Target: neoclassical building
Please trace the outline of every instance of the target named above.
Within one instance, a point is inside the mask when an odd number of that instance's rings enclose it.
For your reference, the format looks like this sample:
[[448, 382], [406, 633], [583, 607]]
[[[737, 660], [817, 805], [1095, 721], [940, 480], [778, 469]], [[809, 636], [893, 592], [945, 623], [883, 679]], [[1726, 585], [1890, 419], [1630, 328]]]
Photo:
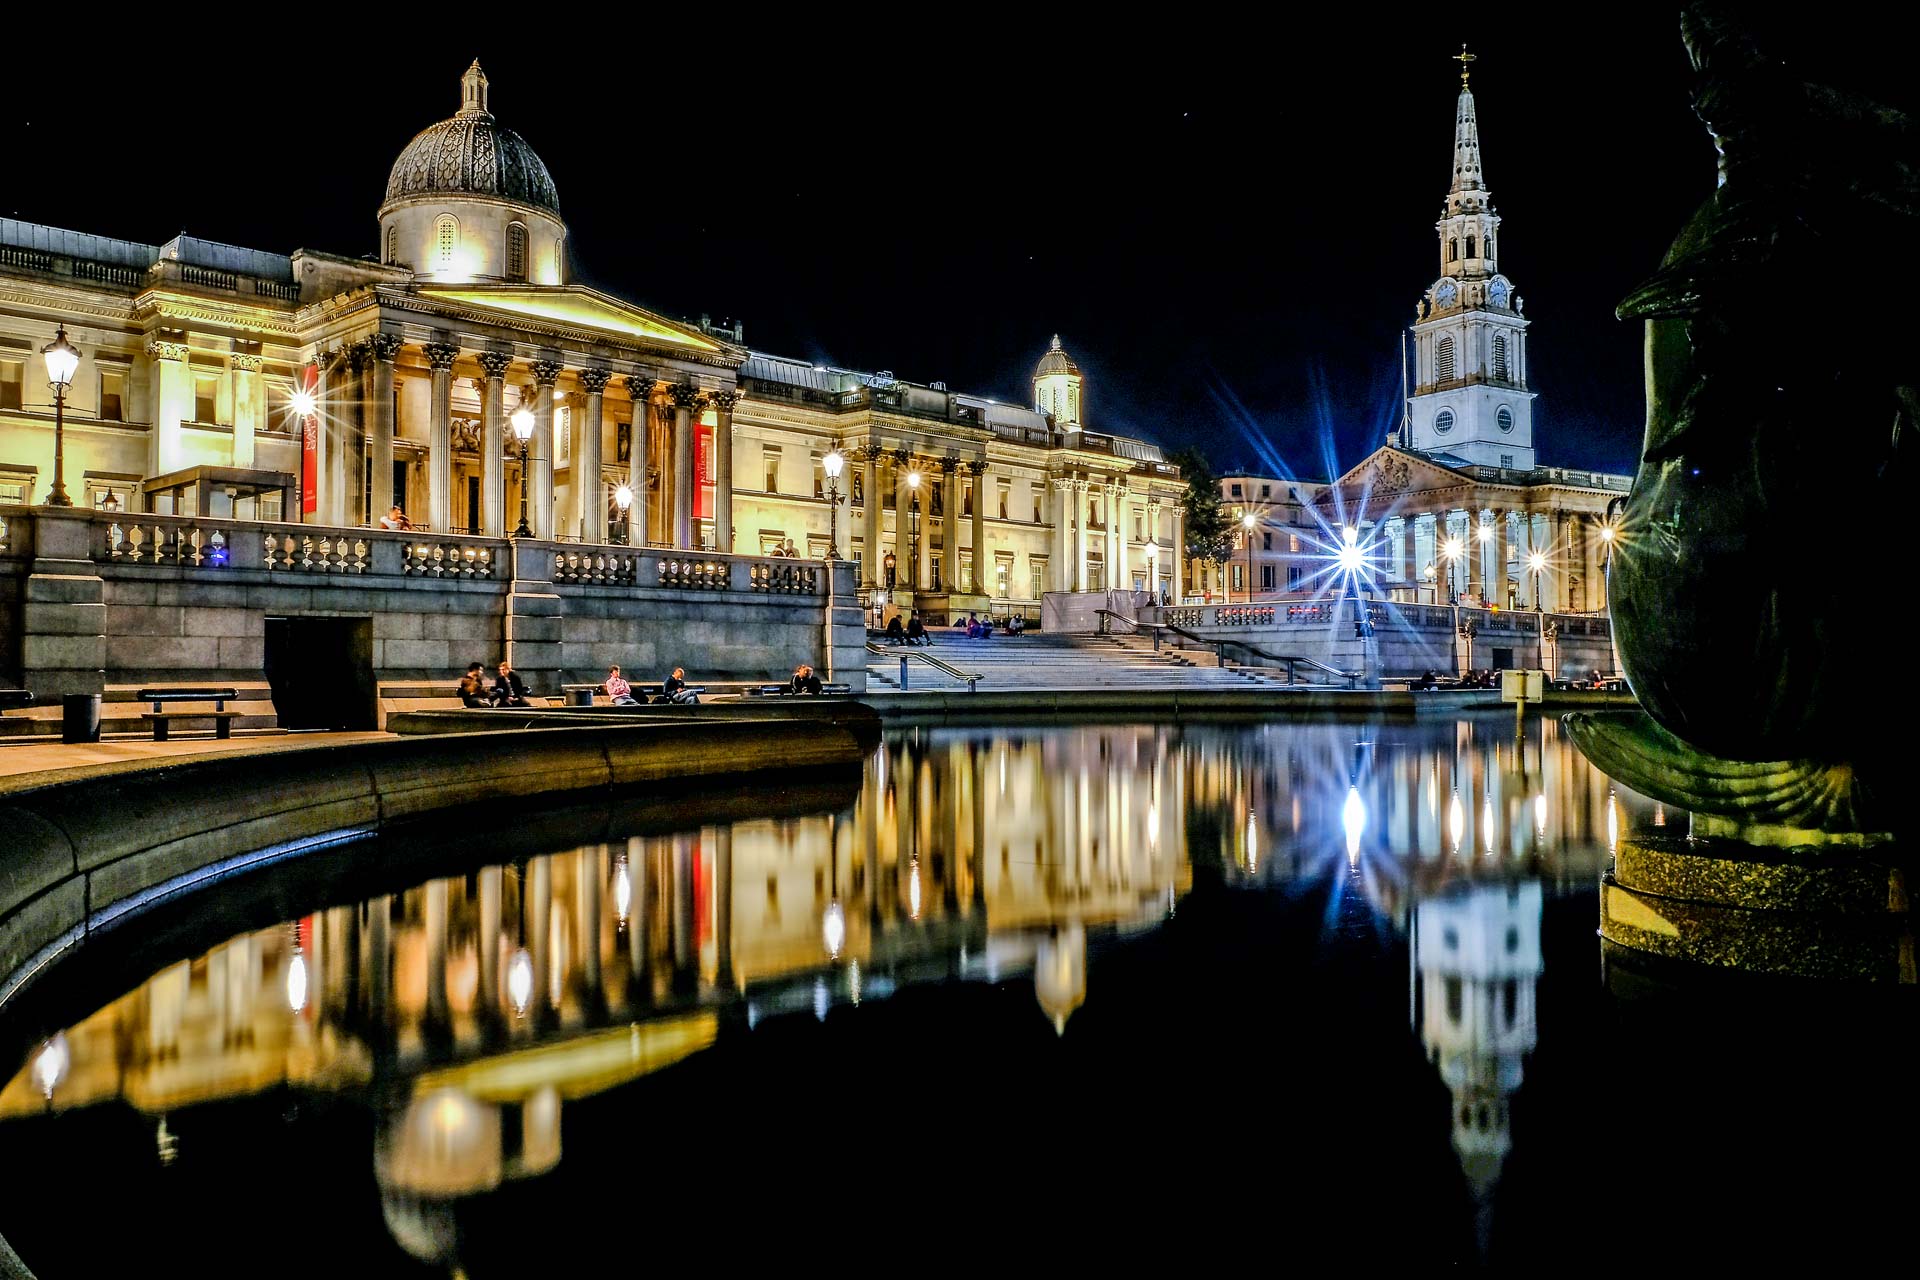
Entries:
[[[183, 236], [156, 246], [0, 219], [0, 505], [44, 503], [54, 475], [55, 421], [42, 350], [61, 328], [82, 357], [64, 404], [66, 489], [76, 504], [130, 511], [365, 527], [399, 504], [417, 526], [439, 533], [507, 536], [521, 519], [541, 539], [860, 559], [862, 583], [930, 613], [1036, 605], [1041, 591], [1153, 585], [1179, 592], [1178, 474], [1154, 444], [1086, 429], [1083, 378], [1057, 339], [1035, 370], [1031, 407], [749, 350], [740, 327], [675, 320], [576, 282], [555, 180], [531, 146], [492, 114], [488, 80], [476, 62], [461, 78], [458, 112], [419, 133], [396, 159], [378, 215], [377, 252], [362, 258], [303, 249], [286, 256]], [[821, 461], [836, 449], [849, 460], [836, 509]], [[511, 423], [522, 407], [535, 418], [524, 471]]]
[[1537, 463], [1524, 300], [1499, 266], [1500, 222], [1483, 179], [1474, 101], [1464, 69], [1456, 109], [1451, 182], [1436, 230], [1440, 273], [1417, 304], [1411, 340], [1413, 376], [1402, 424], [1386, 443], [1320, 493], [1317, 504], [1329, 525], [1355, 525], [1374, 558], [1374, 588], [1395, 598], [1445, 603], [1450, 599], [1579, 613], [1603, 608], [1608, 506], [1629, 487], [1631, 477]]

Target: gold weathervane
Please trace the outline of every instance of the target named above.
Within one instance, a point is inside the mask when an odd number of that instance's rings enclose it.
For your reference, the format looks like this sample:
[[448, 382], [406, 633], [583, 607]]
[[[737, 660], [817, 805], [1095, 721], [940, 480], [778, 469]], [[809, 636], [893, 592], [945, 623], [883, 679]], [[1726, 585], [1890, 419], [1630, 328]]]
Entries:
[[1453, 56], [1451, 60], [1461, 63], [1461, 75], [1462, 89], [1467, 90], [1470, 72], [1469, 64], [1478, 58], [1467, 51], [1467, 45], [1463, 43], [1460, 54]]

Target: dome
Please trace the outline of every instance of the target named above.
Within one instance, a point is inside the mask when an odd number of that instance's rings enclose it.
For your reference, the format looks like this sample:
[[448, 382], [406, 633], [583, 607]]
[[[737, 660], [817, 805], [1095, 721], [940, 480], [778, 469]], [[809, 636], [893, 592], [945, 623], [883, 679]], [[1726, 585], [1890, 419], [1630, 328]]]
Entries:
[[420, 132], [403, 150], [391, 171], [385, 199], [387, 206], [410, 197], [449, 195], [490, 197], [559, 215], [555, 184], [545, 164], [522, 137], [497, 123], [487, 107], [487, 81], [477, 60], [462, 78], [462, 105], [459, 113]]
[[1059, 336], [1055, 335], [1052, 340], [1050, 348], [1039, 363], [1035, 371], [1034, 377], [1039, 378], [1057, 374], [1080, 375], [1078, 367], [1062, 348]]

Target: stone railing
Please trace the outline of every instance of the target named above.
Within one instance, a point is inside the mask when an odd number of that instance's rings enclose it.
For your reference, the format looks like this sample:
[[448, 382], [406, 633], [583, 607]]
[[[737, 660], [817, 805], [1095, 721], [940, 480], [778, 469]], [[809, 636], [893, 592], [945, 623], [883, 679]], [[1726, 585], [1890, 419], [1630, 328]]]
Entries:
[[634, 585], [637, 581], [640, 557], [634, 553], [610, 549], [579, 551], [570, 548], [555, 551], [552, 578], [555, 583], [622, 585]]
[[1416, 631], [1444, 634], [1453, 630], [1468, 634], [1538, 636], [1543, 626], [1554, 626], [1559, 637], [1611, 637], [1610, 619], [1600, 614], [1567, 615], [1526, 611], [1393, 603], [1379, 600], [1355, 601], [1327, 599], [1313, 601], [1279, 602], [1274, 604], [1186, 606], [1145, 609], [1140, 619], [1186, 629], [1260, 627], [1319, 626], [1352, 621], [1352, 608], [1365, 606], [1376, 625], [1390, 624]]
[[119, 521], [110, 520], [95, 525], [95, 560], [119, 563], [219, 569], [229, 566], [233, 557], [228, 531], [222, 526], [189, 518], [139, 516]]
[[758, 561], [751, 564], [749, 572], [749, 587], [756, 591], [791, 594], [817, 594], [820, 589], [821, 565], [812, 562], [783, 560], [779, 561]]
[[491, 579], [497, 576], [499, 556], [496, 546], [478, 539], [451, 540], [435, 538], [402, 537], [402, 573], [408, 576], [444, 579]]

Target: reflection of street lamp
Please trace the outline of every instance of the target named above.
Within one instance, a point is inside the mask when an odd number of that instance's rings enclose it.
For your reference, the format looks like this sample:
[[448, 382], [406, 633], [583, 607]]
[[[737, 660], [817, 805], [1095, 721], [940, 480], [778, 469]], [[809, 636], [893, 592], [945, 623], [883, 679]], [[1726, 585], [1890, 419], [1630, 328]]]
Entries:
[[64, 398], [79, 364], [80, 354], [67, 340], [63, 324], [58, 327], [55, 340], [42, 349], [50, 385], [55, 396], [56, 416], [55, 463], [54, 478], [46, 505], [57, 507], [69, 507], [73, 505], [64, 485]]
[[535, 428], [535, 417], [531, 410], [523, 403], [511, 416], [511, 427], [520, 447], [521, 499], [518, 525], [511, 536], [518, 538], [530, 537], [531, 533], [528, 523], [528, 490], [530, 486], [530, 477], [528, 471], [528, 447]]
[[822, 465], [828, 480], [827, 493], [830, 521], [828, 560], [837, 559], [837, 508], [841, 500], [837, 485], [837, 481], [843, 470], [846, 459], [836, 448], [830, 451], [822, 460]]
[[1247, 601], [1250, 605], [1253, 600], [1253, 531], [1257, 522], [1253, 512], [1247, 512], [1241, 517], [1247, 548], [1248, 575], [1247, 586]]

